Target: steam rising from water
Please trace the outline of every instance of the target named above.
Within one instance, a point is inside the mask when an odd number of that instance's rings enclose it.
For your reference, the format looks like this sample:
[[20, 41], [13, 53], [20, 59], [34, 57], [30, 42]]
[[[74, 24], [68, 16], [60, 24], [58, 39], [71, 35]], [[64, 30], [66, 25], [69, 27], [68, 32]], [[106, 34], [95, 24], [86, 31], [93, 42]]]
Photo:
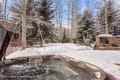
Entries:
[[93, 77], [88, 73], [86, 71], [74, 66], [71, 66], [70, 64], [63, 62], [65, 61], [55, 60], [50, 60], [52, 61], [47, 61], [41, 62], [37, 61], [24, 63], [25, 64], [18, 64], [7, 67], [5, 67], [1, 74], [4, 75], [1, 77], [5, 80], [91, 80]]

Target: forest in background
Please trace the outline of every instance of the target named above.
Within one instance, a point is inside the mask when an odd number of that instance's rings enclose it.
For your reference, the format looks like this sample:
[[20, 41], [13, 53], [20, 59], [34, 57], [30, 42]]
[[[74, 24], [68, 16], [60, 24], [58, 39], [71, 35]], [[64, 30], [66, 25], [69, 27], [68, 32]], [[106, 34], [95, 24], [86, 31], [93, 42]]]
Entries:
[[[14, 34], [12, 38], [12, 45], [22, 45], [23, 48], [26, 48], [27, 46], [38, 45], [43, 46], [41, 45], [45, 42], [46, 43], [50, 42], [51, 43], [65, 43], [74, 42], [83, 43], [87, 44], [94, 43], [95, 39], [95, 37], [99, 34], [105, 34], [120, 35], [119, 30], [118, 32], [120, 25], [120, 18], [119, 5], [117, 5], [115, 0], [94, 0], [94, 5], [91, 4], [91, 0], [86, 0], [86, 8], [83, 9], [82, 0], [11, 0], [12, 5], [10, 5], [8, 0], [2, 0], [1, 2], [5, 4], [0, 4], [0, 21], [7, 26], [9, 26]], [[9, 24], [13, 25], [11, 26], [7, 25]]]

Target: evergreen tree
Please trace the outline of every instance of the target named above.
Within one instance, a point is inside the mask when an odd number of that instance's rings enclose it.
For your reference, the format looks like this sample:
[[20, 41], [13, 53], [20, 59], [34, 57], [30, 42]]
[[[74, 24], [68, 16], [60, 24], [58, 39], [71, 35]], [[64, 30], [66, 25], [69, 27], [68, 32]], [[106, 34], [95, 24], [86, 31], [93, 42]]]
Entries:
[[[37, 2], [37, 7], [36, 8], [38, 9], [36, 9], [39, 15], [42, 16], [42, 20], [49, 23], [49, 25], [41, 25], [39, 26], [42, 32], [43, 38], [46, 39], [53, 39], [54, 33], [53, 34], [52, 29], [53, 23], [52, 25], [52, 20], [54, 16], [53, 15], [54, 10], [52, 8], [52, 4], [53, 4], [52, 0], [42, 0], [39, 2]], [[39, 4], [40, 4], [40, 5], [39, 6]]]
[[[21, 37], [19, 36], [23, 35], [21, 34], [22, 32], [22, 24], [21, 26], [22, 22], [23, 9], [24, 7], [23, 6], [25, 5], [22, 4], [22, 0], [18, 0], [20, 1], [16, 1], [15, 4], [12, 5], [10, 9], [12, 11], [13, 15], [12, 20], [13, 18], [13, 22], [17, 22], [16, 30], [15, 35], [16, 40], [17, 39]], [[34, 6], [30, 6], [32, 1], [33, 0], [28, 0], [26, 3], [26, 14], [27, 18], [26, 16], [27, 26], [25, 27], [27, 27], [31, 26], [31, 22], [29, 18], [31, 18], [29, 17], [34, 15], [31, 15], [32, 8], [34, 8]], [[29, 33], [28, 30], [29, 32], [29, 28], [27, 28], [27, 33]], [[31, 34], [27, 34], [27, 37], [31, 36], [29, 35]], [[31, 32], [30, 31], [30, 33], [31, 33]]]
[[53, 18], [53, 14], [54, 10], [52, 8], [52, 4], [53, 4], [52, 0], [41, 0], [41, 4], [40, 2], [41, 8], [40, 13], [43, 17], [43, 20], [51, 23], [51, 21]]
[[[42, 17], [40, 13], [39, 17], [37, 13], [38, 11], [36, 9], [36, 5], [34, 1], [35, 0], [27, 0], [26, 5], [26, 19], [27, 27], [26, 25], [27, 29], [27, 38], [28, 40], [32, 40], [32, 39], [36, 38], [39, 33], [38, 34], [39, 27], [37, 26], [41, 24], [42, 25], [47, 25], [48, 22], [42, 20]], [[23, 14], [22, 11], [23, 11], [23, 7], [22, 2], [24, 0], [20, 0], [18, 1], [14, 4], [12, 5], [10, 10], [12, 11], [13, 15], [13, 20], [14, 22], [18, 22], [16, 30], [17, 36], [19, 35], [20, 37], [16, 37], [18, 38], [22, 37], [21, 36], [22, 24], [21, 26], [22, 20], [21, 21], [22, 17]]]
[[85, 10], [82, 16], [81, 17], [80, 22], [78, 23], [80, 27], [79, 27], [77, 35], [77, 38], [80, 42], [85, 43], [87, 42], [85, 41], [90, 42], [94, 39], [91, 38], [93, 38], [94, 30], [94, 22], [92, 14], [89, 10]]
[[[28, 26], [30, 26], [30, 28], [28, 28], [27, 35], [28, 35], [27, 38], [29, 40], [31, 40], [35, 38], [37, 34], [38, 27], [36, 25], [34, 20], [32, 21], [28, 21]], [[26, 5], [27, 9], [26, 7], [26, 13], [29, 19], [31, 16], [35, 16], [36, 12], [34, 8], [35, 8], [35, 5], [34, 0], [28, 0]]]

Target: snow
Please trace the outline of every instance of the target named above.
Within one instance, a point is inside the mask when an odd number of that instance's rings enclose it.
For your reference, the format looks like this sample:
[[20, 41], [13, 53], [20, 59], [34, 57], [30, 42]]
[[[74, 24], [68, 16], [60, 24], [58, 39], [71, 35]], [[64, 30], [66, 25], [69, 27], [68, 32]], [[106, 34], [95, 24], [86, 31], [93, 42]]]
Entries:
[[120, 37], [120, 35], [117, 35], [117, 37]]
[[87, 62], [95, 65], [101, 68], [105, 71], [113, 75], [118, 79], [116, 80], [120, 80], [120, 66], [114, 64], [117, 64], [115, 63], [120, 64], [120, 51], [111, 51], [111, 50], [109, 51], [93, 50], [89, 47], [87, 46], [83, 46], [67, 43], [69, 44], [46, 44], [45, 47], [39, 48], [28, 48], [22, 51], [18, 51], [13, 53], [6, 57], [8, 59], [20, 57], [34, 56], [41, 55], [60, 55], [67, 56], [77, 59], [75, 60], [79, 60]]
[[98, 35], [98, 37], [114, 37], [112, 35], [108, 34], [102, 34]]

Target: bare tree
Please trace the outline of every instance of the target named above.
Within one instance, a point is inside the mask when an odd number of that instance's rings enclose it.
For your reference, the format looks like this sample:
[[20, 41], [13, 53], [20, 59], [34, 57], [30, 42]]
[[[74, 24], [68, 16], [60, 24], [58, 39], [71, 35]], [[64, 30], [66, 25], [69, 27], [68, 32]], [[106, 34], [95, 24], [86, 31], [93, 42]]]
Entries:
[[7, 17], [7, 0], [4, 0], [4, 11], [5, 21], [6, 23]]
[[26, 22], [26, 0], [22, 0], [22, 6], [23, 4], [22, 13], [23, 11], [22, 20], [22, 48], [25, 49], [26, 47], [26, 25], [27, 27]]
[[[35, 6], [38, 6], [34, 4], [34, 2], [35, 1], [31, 0], [33, 3], [29, 4], [28, 2], [29, 1], [23, 0], [19, 0], [19, 2], [16, 2], [12, 7], [11, 5], [11, 10], [13, 13], [13, 19], [15, 22], [19, 22], [18, 25], [19, 23], [19, 28], [18, 28], [20, 36], [22, 36], [22, 45], [23, 49], [26, 48], [26, 36], [27, 38], [30, 34], [31, 36], [31, 32], [29, 32], [30, 26], [31, 28], [33, 21], [36, 25], [37, 23], [38, 33], [37, 31], [35, 32], [39, 34], [39, 37], [42, 38], [42, 39], [41, 43], [43, 42], [43, 40], [42, 36], [43, 37], [41, 34], [41, 30], [39, 29], [40, 27], [40, 25], [44, 25], [48, 26], [49, 25], [48, 22], [41, 20], [44, 18], [42, 16], [38, 15], [38, 11], [37, 11]], [[30, 7], [28, 7], [28, 5], [32, 6]], [[22, 30], [22, 35], [21, 33]], [[22, 26], [21, 24], [22, 22]]]
[[70, 20], [71, 22], [70, 17], [70, 12], [71, 6], [71, 2], [72, 1], [68, 0], [67, 5], [67, 15], [68, 19], [67, 17], [68, 24], [67, 22], [68, 26], [68, 37], [70, 40], [70, 31], [71, 33], [70, 28]]
[[80, 6], [79, 6], [81, 1], [79, 0], [71, 0], [71, 7], [72, 5], [71, 10], [71, 33], [72, 31], [71, 36], [72, 34], [71, 38], [72, 36], [71, 40], [73, 41], [74, 40], [75, 41], [77, 37], [76, 34], [77, 34], [78, 26], [77, 22], [78, 20], [78, 16], [80, 13]]
[[108, 0], [105, 0], [105, 29], [107, 35], [109, 33], [108, 28]]
[[100, 34], [102, 31], [102, 33], [111, 34], [116, 34], [114, 33], [114, 29], [117, 25], [118, 26], [119, 21], [118, 18], [119, 20], [118, 14], [119, 16], [119, 10], [115, 8], [116, 4], [115, 5], [114, 0], [101, 0], [103, 1], [98, 3], [101, 4], [99, 6], [99, 10], [97, 16], [98, 14], [98, 21], [97, 21], [99, 25], [101, 32], [100, 30]]
[[56, 21], [59, 35], [58, 39], [60, 43], [62, 38], [62, 33], [63, 19], [63, 0], [54, 0], [56, 5]]

